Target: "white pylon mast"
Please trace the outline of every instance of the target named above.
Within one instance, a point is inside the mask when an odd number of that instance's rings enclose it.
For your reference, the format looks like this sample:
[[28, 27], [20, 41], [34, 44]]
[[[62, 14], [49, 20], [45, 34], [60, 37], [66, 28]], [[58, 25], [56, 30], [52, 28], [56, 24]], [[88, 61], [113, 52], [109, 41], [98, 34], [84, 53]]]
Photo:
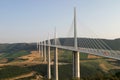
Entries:
[[[80, 67], [79, 54], [81, 54], [77, 51], [73, 51], [73, 77], [77, 79], [78, 80], [80, 79]], [[76, 8], [74, 8], [74, 48], [77, 49], [78, 48], [77, 44], [78, 46], [77, 39], [77, 31], [76, 18]]]

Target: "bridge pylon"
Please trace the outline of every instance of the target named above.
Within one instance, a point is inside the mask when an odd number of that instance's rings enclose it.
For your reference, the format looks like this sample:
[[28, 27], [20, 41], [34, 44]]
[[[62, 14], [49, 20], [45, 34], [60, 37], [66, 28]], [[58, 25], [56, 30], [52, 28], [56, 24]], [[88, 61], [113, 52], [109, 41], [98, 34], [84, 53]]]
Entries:
[[[79, 57], [80, 59], [79, 54], [79, 52], [77, 51], [73, 51], [73, 78], [74, 78], [78, 80], [80, 79], [80, 62]], [[77, 49], [78, 48], [77, 37], [77, 32], [76, 19], [76, 8], [74, 8], [74, 48]]]

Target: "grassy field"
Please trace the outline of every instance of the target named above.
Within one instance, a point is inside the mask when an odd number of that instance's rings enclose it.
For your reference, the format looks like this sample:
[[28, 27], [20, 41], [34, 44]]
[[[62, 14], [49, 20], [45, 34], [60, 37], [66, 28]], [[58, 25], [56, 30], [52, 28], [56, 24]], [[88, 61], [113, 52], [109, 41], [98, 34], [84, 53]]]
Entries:
[[28, 69], [24, 67], [14, 66], [3, 66], [5, 67], [0, 67], [1, 68], [0, 71], [0, 79], [3, 79], [15, 77], [20, 75], [25, 74], [30, 72], [30, 70], [28, 70]]
[[[7, 61], [6, 60], [5, 63], [6, 63], [16, 60], [17, 57], [18, 59], [18, 57], [30, 54], [30, 52], [28, 51], [26, 51], [22, 50], [24, 51], [19, 51], [11, 53], [4, 53], [0, 55], [0, 63], [3, 63], [4, 61], [2, 61], [6, 59]], [[21, 61], [22, 61], [22, 60], [21, 59]]]
[[27, 51], [22, 50], [24, 51], [19, 51], [11, 53], [3, 53], [0, 57], [1, 58], [15, 58], [29, 54], [31, 53]]
[[[34, 75], [29, 76], [18, 79], [16, 80], [28, 80], [37, 79], [37, 77], [41, 76], [40, 79], [41, 80], [46, 80], [47, 76], [47, 64], [41, 62], [39, 62], [43, 60], [43, 59], [36, 57], [38, 58], [32, 59], [32, 56], [35, 56], [33, 55], [30, 56], [30, 51], [36, 50], [36, 44], [19, 43], [17, 44], [0, 44], [0, 64], [2, 61], [3, 66], [0, 67], [0, 80], [9, 79], [7, 78], [11, 79], [15, 77], [20, 77], [18, 76], [26, 75], [32, 72], [34, 72]], [[88, 54], [82, 53], [80, 53], [80, 62], [81, 60], [80, 66], [81, 80], [120, 80], [120, 61], [115, 61], [109, 60], [105, 58], [101, 58], [97, 59], [98, 58], [91, 59], [89, 58], [88, 60]], [[66, 64], [59, 65], [59, 80], [74, 80], [72, 77], [72, 51], [64, 50], [60, 50], [59, 48], [59, 56], [58, 54], [59, 62], [62, 63], [68, 63]], [[19, 58], [17, 58], [25, 55], [28, 55], [29, 58], [31, 58], [31, 60]], [[51, 65], [52, 76], [52, 80], [54, 79], [54, 65]], [[53, 63], [54, 59], [54, 52], [52, 48], [51, 53], [51, 60]], [[115, 43], [114, 44], [116, 45], [110, 44], [112, 45], [115, 50], [120, 48], [119, 46], [115, 47], [119, 42]], [[70, 43], [72, 42], [70, 41], [69, 41]], [[120, 40], [115, 40], [118, 41]], [[111, 41], [109, 42], [111, 43]]]
[[[120, 70], [118, 69], [111, 69], [110, 70], [110, 65], [111, 65], [112, 68], [112, 65], [106, 62], [106, 61], [103, 62], [106, 67], [109, 68], [109, 69], [106, 73], [104, 70], [105, 69], [100, 66], [98, 65], [100, 65], [100, 61], [104, 61], [102, 60], [87, 60], [89, 61], [84, 61], [82, 62], [81, 60], [81, 80], [119, 80], [120, 76]], [[37, 64], [39, 65], [34, 65], [22, 67], [18, 66], [11, 66], [1, 67], [0, 72], [0, 79], [12, 78], [13, 77], [28, 73], [32, 71], [36, 72], [37, 75], [40, 75], [44, 77], [45, 79], [47, 76], [47, 65], [45, 64]], [[72, 64], [67, 64], [65, 65], [59, 65], [59, 80], [72, 80]], [[52, 65], [52, 80], [54, 77], [54, 65]], [[28, 77], [28, 79], [34, 79], [34, 76], [30, 77]], [[24, 79], [23, 77], [23, 80], [27, 79], [26, 78]]]

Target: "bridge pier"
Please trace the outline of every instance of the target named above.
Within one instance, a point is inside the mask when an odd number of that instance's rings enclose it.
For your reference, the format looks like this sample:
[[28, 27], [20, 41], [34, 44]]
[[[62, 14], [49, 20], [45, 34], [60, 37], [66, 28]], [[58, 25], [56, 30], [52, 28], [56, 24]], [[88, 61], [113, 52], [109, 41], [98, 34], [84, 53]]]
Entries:
[[40, 57], [40, 53], [41, 47], [40, 42], [39, 41], [38, 46], [39, 44], [38, 51]]
[[55, 70], [54, 75], [54, 80], [58, 80], [58, 48], [55, 47], [54, 58], [54, 72]]
[[41, 42], [41, 56], [43, 59], [43, 42]]
[[76, 80], [80, 80], [80, 67], [79, 56], [79, 52], [77, 51], [73, 51], [73, 78], [78, 79]]
[[[58, 48], [57, 47], [53, 48], [55, 49], [54, 54], [54, 80], [58, 80]], [[56, 36], [56, 27], [55, 30], [54, 37], [54, 41], [55, 47], [57, 45]]]
[[47, 75], [49, 80], [51, 79], [51, 66], [50, 53], [50, 46], [48, 46], [48, 75]]
[[37, 49], [36, 50], [38, 54], [38, 50], [39, 46], [37, 41], [37, 47], [36, 45]]
[[41, 58], [42, 48], [41, 50], [42, 45], [41, 47], [41, 41], [39, 47], [40, 45], [40, 56]]
[[46, 41], [44, 41], [44, 51], [43, 58], [43, 62], [46, 62]]
[[47, 68], [48, 72], [47, 70], [47, 76], [48, 80], [52, 79], [51, 78], [51, 65], [50, 52], [50, 40], [48, 38], [48, 48], [47, 46], [48, 52], [48, 57], [47, 55], [48, 59], [47, 58], [48, 62], [48, 70]]

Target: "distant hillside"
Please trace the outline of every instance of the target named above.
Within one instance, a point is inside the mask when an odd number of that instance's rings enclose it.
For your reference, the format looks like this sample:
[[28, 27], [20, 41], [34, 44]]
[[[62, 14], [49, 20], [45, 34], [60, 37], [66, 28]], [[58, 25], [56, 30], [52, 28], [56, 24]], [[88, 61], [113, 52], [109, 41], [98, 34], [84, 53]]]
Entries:
[[[4, 57], [11, 57], [9, 58], [13, 57], [11, 58], [15, 57], [18, 57], [22, 55], [30, 53], [30, 51], [36, 50], [36, 43], [15, 43], [13, 44], [0, 44], [0, 53], [4, 54], [1, 56]], [[110, 47], [114, 50], [120, 50], [120, 38], [118, 39], [111, 40], [105, 39], [101, 39], [87, 38], [80, 38], [76, 39], [78, 40], [78, 45], [79, 47], [83, 47], [82, 42], [87, 43], [87, 44], [83, 46], [88, 47], [88, 45], [91, 49], [93, 47], [93, 43], [96, 39], [99, 43], [99, 41], [103, 41], [104, 42]], [[73, 38], [60, 38], [59, 40], [61, 44], [62, 45], [69, 46], [73, 46], [74, 40]], [[52, 45], [54, 42], [54, 40], [51, 40]], [[9, 54], [10, 53], [12, 54]]]
[[19, 51], [23, 50], [27, 51], [31, 51], [36, 49], [36, 44], [32, 43], [15, 43], [13, 44], [0, 44], [0, 53], [10, 53]]
[[0, 44], [0, 51], [1, 55], [0, 53], [0, 59], [7, 59], [7, 62], [10, 61], [14, 60], [15, 58], [29, 54], [30, 54], [31, 51], [36, 50], [36, 44], [32, 43], [15, 43], [13, 44]]
[[[15, 43], [13, 44], [0, 44], [0, 53], [4, 53], [2, 52], [7, 53], [11, 53], [17, 51], [26, 50], [24, 51], [29, 51], [36, 50], [36, 43]], [[120, 50], [120, 38], [118, 39], [111, 40], [105, 39], [101, 39], [87, 38], [80, 38], [76, 39], [78, 40], [78, 46], [81, 47], [84, 45], [80, 45], [83, 41], [88, 43], [89, 45], [90, 48], [91, 47], [92, 49], [93, 41], [98, 40], [96, 41], [101, 41], [102, 40], [104, 42], [110, 47], [115, 50]], [[61, 44], [62, 45], [69, 46], [73, 46], [74, 42], [74, 39], [72, 38], [59, 38], [59, 40]], [[54, 42], [54, 40], [51, 40], [52, 45]], [[88, 46], [88, 45], [85, 45], [85, 47], [88, 47]]]

